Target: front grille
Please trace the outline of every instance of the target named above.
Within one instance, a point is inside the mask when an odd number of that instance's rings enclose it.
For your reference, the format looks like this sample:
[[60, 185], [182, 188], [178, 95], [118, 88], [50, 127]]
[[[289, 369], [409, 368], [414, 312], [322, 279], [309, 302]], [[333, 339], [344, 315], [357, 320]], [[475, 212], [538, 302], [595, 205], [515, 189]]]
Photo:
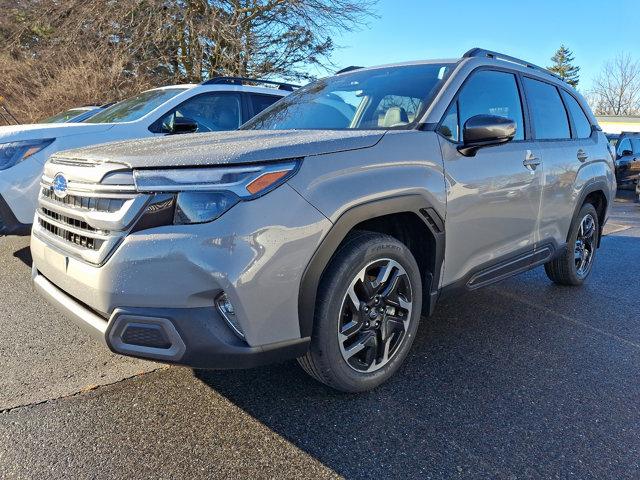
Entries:
[[95, 232], [98, 230], [88, 225], [88, 224], [84, 221], [73, 218], [59, 213], [51, 210], [47, 208], [42, 207], [41, 211], [45, 216], [54, 220], [60, 223], [63, 223], [72, 227], [84, 230], [91, 232]]
[[119, 211], [122, 207], [124, 205], [125, 199], [119, 198], [105, 198], [74, 195], [68, 195], [62, 198], [57, 197], [54, 193], [51, 188], [45, 187], [42, 190], [42, 196], [46, 198], [51, 202], [57, 203], [64, 206], [67, 206], [89, 211], [111, 212], [111, 213]]
[[92, 238], [84, 235], [79, 234], [55, 225], [42, 218], [39, 218], [39, 223], [45, 230], [58, 237], [66, 241], [81, 247], [92, 250], [99, 250], [102, 245], [103, 241], [99, 239]]
[[137, 218], [144, 210], [150, 195], [136, 193], [131, 172], [131, 183], [121, 171], [123, 183], [116, 185], [87, 182], [85, 172], [79, 175], [82, 181], [74, 181], [74, 170], [55, 174], [65, 175], [68, 181], [66, 195], [61, 198], [55, 195], [52, 189], [53, 179], [46, 172], [42, 178], [37, 219], [33, 228], [33, 235], [69, 256], [94, 265], [102, 265], [134, 226]]

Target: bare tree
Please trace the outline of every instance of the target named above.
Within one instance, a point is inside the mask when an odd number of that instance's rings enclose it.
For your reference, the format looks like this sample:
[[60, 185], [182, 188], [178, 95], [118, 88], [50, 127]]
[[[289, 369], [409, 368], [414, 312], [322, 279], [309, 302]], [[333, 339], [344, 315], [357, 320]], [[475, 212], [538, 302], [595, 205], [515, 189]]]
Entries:
[[372, 18], [375, 0], [66, 0], [0, 0], [0, 77], [0, 93], [22, 118], [34, 119], [77, 104], [116, 100], [151, 85], [202, 81], [217, 75], [237, 75], [296, 80], [309, 78], [309, 70], [332, 68], [331, 55], [337, 46], [333, 40], [339, 33], [359, 28]]
[[589, 93], [589, 97], [596, 114], [605, 115], [632, 115], [640, 112], [640, 63], [632, 59], [630, 54], [621, 53], [612, 60], [605, 63], [601, 71], [594, 81], [592, 89]]

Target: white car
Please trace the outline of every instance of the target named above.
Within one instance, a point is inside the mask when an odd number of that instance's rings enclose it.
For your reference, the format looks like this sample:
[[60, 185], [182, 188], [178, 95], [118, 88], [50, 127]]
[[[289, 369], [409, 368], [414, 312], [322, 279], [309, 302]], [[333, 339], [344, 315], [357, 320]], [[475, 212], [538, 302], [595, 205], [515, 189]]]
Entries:
[[[20, 125], [0, 127], [0, 234], [19, 234], [28, 232], [34, 218], [43, 166], [49, 156], [59, 151], [103, 143], [179, 133], [205, 132], [234, 130], [258, 113], [292, 91], [296, 86], [282, 83], [234, 77], [218, 77], [199, 84], [175, 85], [145, 91], [136, 96], [113, 105], [81, 123], [45, 124]], [[269, 86], [254, 86], [247, 83], [259, 83]]]

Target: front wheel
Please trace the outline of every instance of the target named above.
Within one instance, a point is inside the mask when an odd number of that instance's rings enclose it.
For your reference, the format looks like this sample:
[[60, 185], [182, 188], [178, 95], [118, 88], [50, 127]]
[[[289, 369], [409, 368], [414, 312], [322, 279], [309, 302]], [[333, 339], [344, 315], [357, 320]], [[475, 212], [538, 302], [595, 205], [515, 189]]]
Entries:
[[348, 237], [334, 256], [324, 274], [319, 288], [310, 351], [298, 361], [305, 371], [318, 380], [336, 389], [347, 392], [358, 392], [372, 389], [384, 382], [396, 372], [404, 360], [413, 342], [420, 318], [422, 293], [421, 277], [417, 263], [408, 248], [396, 239], [387, 235], [367, 232], [359, 232]]
[[545, 264], [545, 270], [548, 277], [554, 282], [561, 285], [576, 286], [582, 285], [592, 271], [599, 240], [599, 222], [596, 208], [591, 204], [584, 204], [572, 224], [566, 251], [563, 255]]

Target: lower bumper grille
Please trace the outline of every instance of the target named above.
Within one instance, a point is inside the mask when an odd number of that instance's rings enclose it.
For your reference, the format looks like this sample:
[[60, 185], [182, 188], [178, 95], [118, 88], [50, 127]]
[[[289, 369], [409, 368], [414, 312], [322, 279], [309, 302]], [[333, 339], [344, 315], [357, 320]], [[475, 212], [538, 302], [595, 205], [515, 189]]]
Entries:
[[76, 233], [48, 222], [42, 218], [38, 219], [40, 226], [52, 234], [66, 241], [74, 244], [78, 246], [93, 250], [99, 250], [102, 246], [103, 240], [98, 239]]

